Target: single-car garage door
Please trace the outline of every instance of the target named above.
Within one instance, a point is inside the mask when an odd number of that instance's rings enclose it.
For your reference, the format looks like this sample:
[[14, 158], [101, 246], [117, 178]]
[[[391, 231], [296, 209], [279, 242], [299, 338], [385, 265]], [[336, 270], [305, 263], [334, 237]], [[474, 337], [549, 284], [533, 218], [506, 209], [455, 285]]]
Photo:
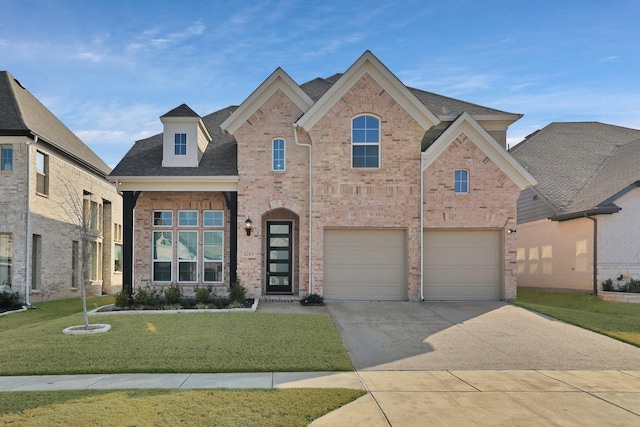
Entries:
[[342, 300], [406, 300], [406, 234], [404, 230], [392, 229], [325, 229], [324, 274], [325, 281], [324, 294], [325, 299]]
[[502, 296], [502, 257], [501, 232], [494, 230], [430, 230], [424, 232], [424, 272], [423, 276], [424, 296], [426, 300], [459, 300], [463, 301], [500, 300]]

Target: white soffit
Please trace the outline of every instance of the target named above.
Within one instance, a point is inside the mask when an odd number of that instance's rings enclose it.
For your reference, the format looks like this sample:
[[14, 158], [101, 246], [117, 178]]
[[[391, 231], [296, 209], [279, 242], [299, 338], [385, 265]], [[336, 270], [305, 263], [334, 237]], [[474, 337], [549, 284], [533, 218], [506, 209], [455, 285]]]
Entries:
[[313, 101], [288, 75], [282, 68], [278, 68], [220, 125], [221, 130], [226, 133], [233, 135], [254, 113], [258, 109], [275, 93], [280, 90], [299, 107], [301, 111], [306, 112], [313, 105]]
[[125, 176], [121, 177], [110, 177], [111, 181], [116, 183], [118, 191], [237, 191], [239, 176], [155, 176], [151, 177], [145, 176]]
[[441, 134], [431, 146], [426, 151], [422, 153], [423, 162], [422, 167], [423, 171], [440, 156], [459, 135], [463, 133], [473, 141], [476, 146], [482, 150], [492, 162], [498, 166], [512, 181], [518, 185], [521, 190], [537, 184], [535, 178], [521, 165], [469, 114], [465, 112]]
[[366, 73], [375, 80], [426, 130], [438, 124], [440, 120], [418, 100], [396, 76], [376, 57], [370, 51], [366, 51], [320, 99], [298, 120], [297, 124], [308, 132]]

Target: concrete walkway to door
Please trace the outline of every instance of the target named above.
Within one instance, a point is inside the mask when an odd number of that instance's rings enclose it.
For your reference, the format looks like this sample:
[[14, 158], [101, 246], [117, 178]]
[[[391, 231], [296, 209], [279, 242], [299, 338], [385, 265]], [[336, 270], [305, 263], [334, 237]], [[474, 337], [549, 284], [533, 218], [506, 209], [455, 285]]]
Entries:
[[328, 301], [326, 307], [334, 321], [356, 370], [536, 370], [636, 370], [640, 368], [640, 348], [550, 318], [507, 303], [497, 302], [454, 303], [380, 302], [344, 302]]

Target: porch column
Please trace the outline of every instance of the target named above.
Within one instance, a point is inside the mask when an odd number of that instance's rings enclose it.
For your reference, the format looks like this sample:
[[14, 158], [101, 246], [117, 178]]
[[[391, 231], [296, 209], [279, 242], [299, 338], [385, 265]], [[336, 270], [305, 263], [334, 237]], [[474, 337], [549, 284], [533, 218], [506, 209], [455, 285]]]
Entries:
[[229, 286], [233, 285], [237, 279], [237, 223], [237, 192], [224, 192], [223, 194], [225, 199], [226, 205], [229, 210], [230, 220], [230, 227], [229, 250], [230, 248], [229, 263], [230, 277]]
[[122, 192], [123, 200], [123, 247], [122, 258], [123, 274], [123, 291], [131, 297], [133, 292], [133, 234], [134, 210], [137, 199], [141, 192], [126, 191]]

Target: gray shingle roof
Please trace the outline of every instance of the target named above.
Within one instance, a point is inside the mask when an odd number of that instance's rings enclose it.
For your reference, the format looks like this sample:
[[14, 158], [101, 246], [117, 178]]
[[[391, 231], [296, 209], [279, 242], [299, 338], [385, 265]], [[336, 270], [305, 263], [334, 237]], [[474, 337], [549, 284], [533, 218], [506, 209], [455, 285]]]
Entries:
[[[116, 167], [110, 176], [208, 176], [237, 175], [237, 159], [236, 146], [234, 138], [221, 132], [219, 126], [237, 107], [229, 107], [204, 117], [203, 121], [213, 139], [203, 156], [200, 166], [196, 168], [162, 168], [162, 135], [160, 134], [137, 142]], [[489, 108], [420, 90], [408, 88], [433, 114], [439, 117], [447, 117], [452, 121], [462, 113], [467, 112], [473, 115], [496, 116], [504, 117], [506, 115], [512, 116], [515, 121], [520, 115]], [[340, 78], [343, 74], [339, 73], [327, 78], [317, 78], [301, 85], [301, 89], [316, 103]], [[185, 103], [162, 116], [198, 116]], [[423, 149], [445, 130], [446, 126], [441, 126], [436, 130], [428, 131], [423, 142]]]
[[99, 157], [52, 113], [7, 71], [0, 71], [0, 135], [29, 135], [33, 132], [43, 138], [46, 142], [75, 160], [105, 175], [111, 170], [105, 162]]
[[631, 185], [640, 179], [640, 170], [637, 166], [640, 162], [640, 130], [632, 129], [594, 122], [568, 122], [566, 123], [553, 123], [529, 136], [511, 150], [511, 155], [527, 169], [539, 182], [535, 187], [562, 215], [588, 211], [598, 207], [610, 206], [610, 198]]
[[233, 137], [222, 133], [219, 125], [238, 107], [229, 107], [201, 118], [212, 137], [212, 141], [208, 145], [197, 168], [187, 167], [162, 167], [163, 151], [163, 135], [159, 134], [136, 142], [134, 145], [114, 169], [110, 175], [115, 177], [134, 176], [234, 176], [238, 175], [237, 166], [237, 146]]

